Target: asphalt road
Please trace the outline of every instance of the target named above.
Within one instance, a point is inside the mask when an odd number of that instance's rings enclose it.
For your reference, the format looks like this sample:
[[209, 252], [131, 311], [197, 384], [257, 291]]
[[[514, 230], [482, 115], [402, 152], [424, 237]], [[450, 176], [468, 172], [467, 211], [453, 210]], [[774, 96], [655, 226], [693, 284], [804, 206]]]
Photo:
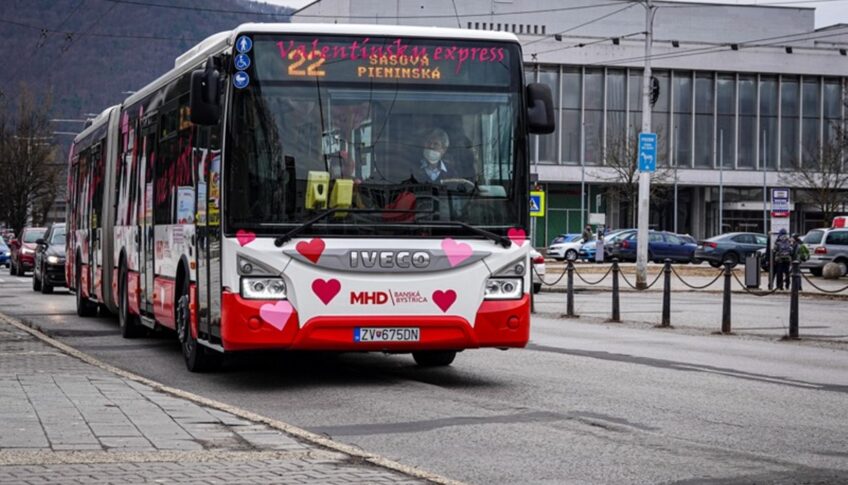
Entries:
[[848, 348], [681, 332], [534, 317], [531, 346], [521, 351], [478, 350], [461, 353], [451, 368], [422, 370], [414, 366], [411, 357], [375, 354], [315, 355], [261, 354], [233, 358], [221, 372], [204, 376], [186, 372], [175, 340], [168, 333], [132, 340], [121, 340], [115, 318], [76, 318], [72, 295], [63, 291], [49, 297], [31, 292], [28, 280], [10, 278], [6, 269], [0, 270], [0, 312], [34, 323], [57, 338], [104, 361], [158, 381], [278, 419], [442, 475], [473, 483], [736, 483], [743, 480], [764, 483], [845, 483], [848, 479]]

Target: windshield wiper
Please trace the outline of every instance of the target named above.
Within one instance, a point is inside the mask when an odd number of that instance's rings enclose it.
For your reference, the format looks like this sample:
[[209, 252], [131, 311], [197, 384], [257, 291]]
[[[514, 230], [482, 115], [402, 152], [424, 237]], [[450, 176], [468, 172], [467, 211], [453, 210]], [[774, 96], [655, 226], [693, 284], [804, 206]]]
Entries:
[[512, 241], [507, 237], [498, 235], [489, 231], [480, 228], [460, 221], [434, 221], [435, 225], [444, 224], [464, 228], [474, 233], [485, 237], [491, 240], [505, 248], [511, 247]]
[[370, 214], [377, 213], [400, 214], [413, 214], [424, 213], [429, 214], [433, 212], [432, 210], [378, 209], [362, 209], [340, 208], [332, 208], [319, 213], [311, 219], [294, 228], [285, 234], [276, 238], [274, 242], [275, 246], [280, 247], [297, 235], [308, 229], [316, 223], [329, 216], [339, 212], [344, 213]]

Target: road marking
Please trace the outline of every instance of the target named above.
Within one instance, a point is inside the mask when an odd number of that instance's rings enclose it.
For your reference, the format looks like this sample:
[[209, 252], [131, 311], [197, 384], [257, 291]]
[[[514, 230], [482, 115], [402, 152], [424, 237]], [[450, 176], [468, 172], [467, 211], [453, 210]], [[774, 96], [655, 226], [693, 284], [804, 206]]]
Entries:
[[310, 443], [358, 458], [371, 464], [435, 483], [447, 485], [465, 485], [464, 482], [451, 479], [391, 460], [376, 454], [368, 452], [356, 446], [344, 444], [296, 426], [237, 407], [169, 386], [108, 364], [92, 356], [50, 337], [42, 332], [10, 316], [0, 313], [1, 320], [82, 361], [109, 372], [179, 398], [185, 399], [200, 405], [226, 412], [247, 420], [264, 424]]

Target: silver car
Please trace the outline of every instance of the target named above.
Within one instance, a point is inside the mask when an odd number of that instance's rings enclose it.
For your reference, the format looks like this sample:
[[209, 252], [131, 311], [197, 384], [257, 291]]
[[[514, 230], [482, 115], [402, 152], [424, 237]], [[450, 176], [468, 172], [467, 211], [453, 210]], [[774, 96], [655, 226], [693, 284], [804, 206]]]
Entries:
[[801, 267], [809, 270], [811, 274], [818, 276], [822, 275], [823, 267], [828, 263], [833, 262], [841, 265], [841, 276], [848, 274], [848, 228], [823, 228], [821, 229], [814, 229], [807, 233], [803, 240], [810, 252], [810, 258], [801, 264]]

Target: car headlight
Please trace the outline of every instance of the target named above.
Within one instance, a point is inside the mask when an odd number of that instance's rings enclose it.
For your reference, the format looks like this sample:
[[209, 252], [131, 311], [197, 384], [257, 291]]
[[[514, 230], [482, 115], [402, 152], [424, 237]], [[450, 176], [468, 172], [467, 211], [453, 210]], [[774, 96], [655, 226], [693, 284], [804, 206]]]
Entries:
[[47, 262], [50, 264], [58, 264], [64, 261], [63, 260], [63, 259], [58, 256], [55, 255], [51, 255], [47, 257]]
[[24, 247], [25, 248], [21, 248], [22, 255], [23, 254], [34, 254], [34, 250], [29, 249]]
[[515, 278], [489, 278], [486, 283], [484, 298], [491, 300], [509, 300], [522, 298], [523, 294], [523, 280]]
[[241, 279], [241, 296], [246, 299], [258, 299], [279, 300], [287, 298], [286, 285], [282, 278], [274, 278], [262, 277], [250, 278], [246, 277]]

